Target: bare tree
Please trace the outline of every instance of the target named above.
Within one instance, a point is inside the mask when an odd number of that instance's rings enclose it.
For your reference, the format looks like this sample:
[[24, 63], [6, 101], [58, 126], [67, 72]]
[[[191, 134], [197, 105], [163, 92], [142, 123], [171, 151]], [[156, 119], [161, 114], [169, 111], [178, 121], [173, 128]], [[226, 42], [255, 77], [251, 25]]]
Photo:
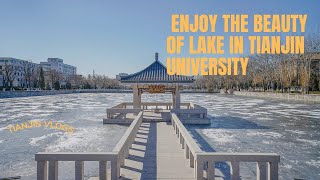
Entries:
[[[53, 87], [54, 83], [58, 82], [56, 81], [61, 81], [63, 78], [62, 74], [59, 72], [55, 70], [50, 70], [49, 72], [48, 70], [48, 75], [51, 86], [51, 88]], [[47, 83], [49, 83], [48, 81]]]
[[13, 83], [16, 78], [17, 74], [17, 67], [16, 67], [12, 65], [10, 65], [5, 62], [4, 68], [3, 68], [4, 84], [6, 88], [8, 88], [10, 87], [11, 91], [13, 87]]
[[[303, 93], [309, 93], [309, 89], [315, 90], [319, 90], [320, 86], [320, 75], [319, 71], [320, 67], [320, 33], [308, 35], [305, 39], [305, 50], [304, 54], [297, 55], [283, 54], [255, 54], [250, 56], [249, 59], [246, 75], [230, 76], [216, 76], [199, 78], [193, 85], [197, 87], [205, 85], [207, 89], [214, 87], [224, 88], [231, 89], [229, 88], [245, 89], [250, 90], [251, 88], [255, 90], [270, 91], [277, 90], [283, 92], [288, 92], [302, 90]], [[240, 68], [238, 72], [241, 72]]]
[[70, 84], [75, 88], [82, 88], [84, 86], [85, 78], [80, 75], [70, 75], [69, 80]]
[[40, 88], [40, 83], [39, 85], [40, 79], [40, 75], [41, 67], [40, 67], [33, 68], [33, 72], [32, 70], [30, 85], [34, 88]]
[[299, 72], [300, 82], [303, 89], [303, 92], [308, 94], [309, 92], [310, 81], [311, 75], [311, 65], [312, 61], [315, 57], [316, 54], [320, 52], [320, 34], [311, 34], [306, 38], [305, 45], [305, 53], [299, 56], [300, 61]]
[[23, 73], [25, 84], [26, 87], [29, 88], [31, 87], [31, 80], [34, 73], [34, 67], [33, 69], [31, 61], [23, 61], [22, 66]]

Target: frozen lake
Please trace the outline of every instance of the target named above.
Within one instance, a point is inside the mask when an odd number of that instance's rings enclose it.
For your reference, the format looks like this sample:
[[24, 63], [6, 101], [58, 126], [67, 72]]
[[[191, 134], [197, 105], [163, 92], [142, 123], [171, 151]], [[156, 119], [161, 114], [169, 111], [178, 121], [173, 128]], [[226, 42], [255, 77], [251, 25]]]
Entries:
[[[208, 113], [212, 118], [212, 126], [189, 126], [188, 128], [204, 150], [209, 151], [246, 152], [272, 152], [280, 154], [281, 158], [280, 169], [280, 179], [320, 179], [320, 104], [310, 104], [299, 102], [294, 102], [214, 94], [182, 94], [182, 101], [196, 103], [208, 109]], [[102, 125], [102, 119], [105, 115], [105, 109], [121, 102], [132, 101], [132, 94], [70, 94], [68, 95], [61, 95], [5, 99], [0, 99], [0, 177], [15, 176], [20, 176], [24, 179], [31, 180], [35, 179], [36, 164], [34, 160], [34, 153], [44, 151], [67, 151], [74, 152], [111, 151], [124, 132], [127, 127], [118, 125]], [[42, 127], [24, 130], [12, 133], [6, 128], [10, 125], [19, 124], [30, 120], [49, 121], [47, 120], [57, 121], [75, 127], [75, 133], [71, 134], [58, 130], [48, 129]], [[142, 95], [143, 101], [171, 101], [171, 95], [165, 94], [163, 95]], [[90, 176], [98, 175], [98, 163], [86, 163], [86, 174]], [[72, 177], [74, 169], [72, 164], [64, 163], [59, 168], [69, 168], [68, 172], [61, 172], [63, 177]], [[247, 165], [249, 170], [251, 165]], [[246, 169], [246, 164], [243, 169]]]

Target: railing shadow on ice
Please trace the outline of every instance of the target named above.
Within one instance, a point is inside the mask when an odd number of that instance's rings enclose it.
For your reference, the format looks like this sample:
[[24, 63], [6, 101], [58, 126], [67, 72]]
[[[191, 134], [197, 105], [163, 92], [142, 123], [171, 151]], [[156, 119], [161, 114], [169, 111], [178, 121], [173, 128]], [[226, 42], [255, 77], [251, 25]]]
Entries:
[[[197, 130], [206, 129], [269, 129], [269, 127], [263, 126], [243, 118], [230, 116], [221, 116], [213, 117], [209, 115], [208, 114], [208, 118], [212, 120], [210, 125], [186, 125], [187, 130], [191, 133], [192, 137], [196, 140], [200, 147], [202, 151], [207, 152], [216, 152], [216, 151], [213, 146], [212, 146], [201, 136]], [[216, 162], [215, 164], [215, 168], [220, 170], [220, 172], [224, 175], [225, 179], [230, 179], [230, 175], [231, 169], [228, 163], [224, 162]]]
[[141, 111], [136, 117], [128, 128], [127, 130], [115, 147], [112, 152], [95, 152], [87, 153], [65, 152], [54, 153], [46, 152], [40, 152], [35, 155], [35, 159], [37, 162], [37, 180], [54, 180], [58, 179], [58, 161], [75, 161], [75, 179], [79, 180], [78, 179], [82, 180], [84, 177], [84, 161], [99, 161], [99, 180], [106, 180], [108, 175], [107, 170], [107, 162], [111, 162], [111, 179], [114, 180], [118, 179], [120, 176], [120, 167], [124, 165], [124, 161], [129, 155], [129, 149], [134, 141], [135, 141], [135, 137], [138, 131], [143, 119], [143, 112]]
[[195, 142], [193, 138], [182, 123], [176, 114], [172, 113], [172, 120], [171, 118], [172, 125], [179, 139], [183, 149], [185, 150], [185, 154], [186, 158], [190, 160], [190, 167], [193, 167], [195, 172], [195, 178], [198, 180], [203, 179], [205, 174], [207, 179], [215, 179], [216, 175], [215, 170], [216, 162], [230, 162], [230, 179], [235, 180], [241, 179], [240, 176], [240, 163], [245, 162], [256, 162], [257, 166], [256, 175], [256, 179], [261, 180], [278, 180], [278, 164], [280, 161], [280, 155], [273, 153], [232, 153], [210, 152], [205, 152], [200, 149], [199, 145]]

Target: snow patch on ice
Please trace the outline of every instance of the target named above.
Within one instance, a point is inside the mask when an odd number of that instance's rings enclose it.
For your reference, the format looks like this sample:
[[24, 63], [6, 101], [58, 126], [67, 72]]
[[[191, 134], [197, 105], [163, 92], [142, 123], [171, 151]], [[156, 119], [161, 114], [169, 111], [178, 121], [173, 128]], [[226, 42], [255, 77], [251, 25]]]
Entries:
[[29, 144], [33, 146], [35, 146], [39, 145], [38, 142], [43, 140], [49, 137], [51, 137], [55, 135], [60, 135], [63, 133], [61, 132], [55, 132], [57, 133], [52, 133], [38, 137], [32, 138], [30, 138], [30, 140]]
[[204, 129], [203, 131], [202, 129], [202, 133], [209, 138], [214, 141], [220, 143], [228, 143], [235, 142], [234, 135], [229, 131], [217, 129], [216, 130], [208, 129]]
[[46, 150], [48, 152], [58, 152], [62, 150], [68, 150], [75, 151], [79, 150], [80, 151], [82, 146], [85, 146], [89, 148], [86, 149], [90, 149], [89, 147], [91, 146], [95, 146], [93, 142], [97, 139], [101, 138], [101, 134], [105, 133], [104, 132], [104, 129], [96, 128], [79, 128], [73, 134], [65, 133], [61, 136], [59, 138], [55, 143], [47, 147]]
[[320, 168], [320, 160], [315, 161], [317, 160], [309, 160], [311, 161], [307, 161], [306, 164], [313, 166], [317, 167], [315, 168]]
[[304, 139], [297, 138], [297, 142], [298, 141], [302, 142], [307, 143], [313, 146], [320, 146], [320, 141], [316, 140], [312, 140]]
[[259, 117], [256, 119], [261, 120], [274, 120], [272, 118], [264, 117]]
[[270, 141], [262, 140], [262, 143], [265, 144], [271, 144], [271, 142]]
[[0, 131], [9, 130], [9, 127], [12, 125], [9, 125], [5, 127], [0, 127]]
[[297, 130], [284, 130], [290, 132], [301, 135], [307, 134], [303, 131]]
[[292, 167], [292, 166], [288, 164], [284, 164], [283, 163], [282, 168], [291, 169]]
[[268, 137], [279, 138], [283, 136], [279, 133], [275, 132], [250, 132], [246, 134], [249, 136], [266, 136]]

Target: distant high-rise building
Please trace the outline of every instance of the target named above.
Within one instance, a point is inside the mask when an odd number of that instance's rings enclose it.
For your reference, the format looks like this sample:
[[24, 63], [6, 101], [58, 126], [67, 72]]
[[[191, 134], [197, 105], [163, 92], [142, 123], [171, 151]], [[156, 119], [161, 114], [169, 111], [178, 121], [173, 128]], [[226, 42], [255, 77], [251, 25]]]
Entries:
[[49, 58], [48, 57], [47, 62], [40, 62], [40, 64], [44, 69], [45, 71], [54, 70], [61, 73], [65, 76], [70, 75], [75, 75], [77, 70], [78, 69], [74, 66], [66, 64], [63, 63], [63, 59], [57, 58]]

